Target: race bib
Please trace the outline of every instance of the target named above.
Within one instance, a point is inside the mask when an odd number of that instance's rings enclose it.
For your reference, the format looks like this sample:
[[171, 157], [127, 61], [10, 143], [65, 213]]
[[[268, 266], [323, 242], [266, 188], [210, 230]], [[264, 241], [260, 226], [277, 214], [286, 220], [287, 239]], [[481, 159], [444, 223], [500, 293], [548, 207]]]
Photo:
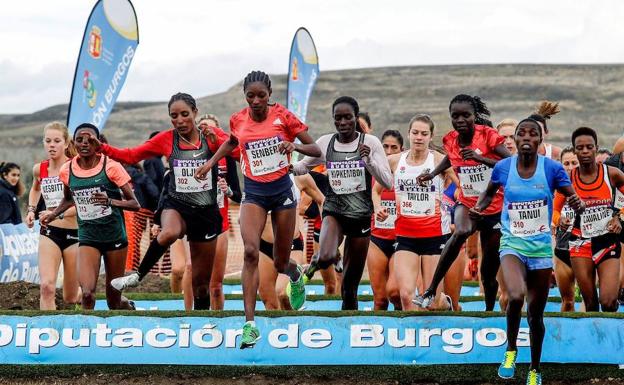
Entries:
[[173, 159], [173, 169], [175, 181], [176, 192], [185, 193], [194, 193], [207, 191], [212, 189], [212, 169], [208, 172], [205, 180], [198, 180], [194, 178], [194, 174], [197, 168], [204, 164], [205, 160], [197, 159], [191, 159], [185, 160]]
[[426, 186], [422, 186], [416, 183], [415, 179], [398, 179], [398, 186], [395, 186], [395, 190], [399, 197], [401, 215], [417, 217], [435, 215], [436, 186], [431, 182]]
[[82, 221], [94, 220], [108, 216], [112, 214], [112, 208], [108, 206], [97, 205], [93, 203], [91, 198], [93, 194], [104, 191], [99, 187], [90, 188], [75, 190], [73, 192], [73, 196], [78, 216]]
[[384, 221], [379, 222], [375, 216], [375, 227], [381, 229], [393, 229], [395, 228], [394, 224], [396, 219], [396, 204], [395, 200], [381, 200], [381, 207], [386, 209], [388, 216]]
[[61, 181], [58, 176], [43, 178], [40, 183], [41, 193], [45, 203], [46, 208], [53, 208], [58, 207], [64, 196], [64, 187]]
[[573, 222], [575, 217], [575, 213], [574, 211], [569, 205], [565, 204], [561, 211], [561, 217], [569, 220], [572, 222]]
[[462, 191], [465, 197], [478, 197], [481, 193], [485, 191], [491, 178], [492, 172], [492, 168], [485, 165], [478, 165], [476, 166], [462, 166], [458, 168], [458, 174]]
[[330, 186], [335, 193], [340, 195], [354, 193], [366, 190], [365, 165], [363, 160], [354, 160], [352, 161], [327, 162], [327, 170]]
[[612, 212], [609, 202], [605, 203], [601, 202], [594, 204], [586, 201], [586, 207], [584, 211], [581, 215], [580, 225], [581, 229], [582, 238], [590, 238], [602, 235], [608, 232], [607, 226], [612, 217]]
[[550, 232], [548, 209], [548, 202], [544, 199], [522, 202], [512, 202], [508, 204], [507, 209], [509, 218], [510, 230], [512, 235], [521, 238], [534, 236]]
[[275, 137], [249, 142], [245, 144], [245, 149], [249, 163], [250, 171], [253, 176], [258, 176], [268, 174], [279, 170], [285, 167], [289, 164], [288, 158], [286, 154], [281, 154], [278, 148], [282, 140], [276, 136]]

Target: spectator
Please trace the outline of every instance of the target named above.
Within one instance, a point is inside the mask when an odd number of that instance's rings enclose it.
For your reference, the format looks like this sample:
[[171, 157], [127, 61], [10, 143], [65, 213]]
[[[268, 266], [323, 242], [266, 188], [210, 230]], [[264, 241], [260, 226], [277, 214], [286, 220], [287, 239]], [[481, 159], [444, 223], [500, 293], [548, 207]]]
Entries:
[[152, 212], [156, 210], [159, 201], [160, 191], [148, 175], [144, 171], [138, 163], [133, 165], [125, 165], [125, 168], [131, 178], [133, 190], [138, 201], [142, 208], [146, 208]]
[[[146, 174], [156, 186], [159, 192], [163, 190], [163, 181], [165, 170], [164, 163], [163, 165], [162, 157], [156, 156], [151, 158], [147, 159], [143, 162], [143, 168]], [[150, 139], [159, 133], [159, 130], [151, 133], [149, 137]]]
[[11, 223], [15, 225], [23, 222], [22, 221], [18, 202], [18, 198], [24, 193], [25, 189], [24, 184], [20, 181], [21, 169], [17, 164], [9, 162], [2, 162], [0, 166], [0, 224]]

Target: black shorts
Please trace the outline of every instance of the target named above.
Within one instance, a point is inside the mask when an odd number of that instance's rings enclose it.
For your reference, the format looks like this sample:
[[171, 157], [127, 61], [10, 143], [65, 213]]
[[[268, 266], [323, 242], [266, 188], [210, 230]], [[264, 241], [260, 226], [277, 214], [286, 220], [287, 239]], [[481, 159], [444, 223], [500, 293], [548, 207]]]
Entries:
[[313, 233], [314, 242], [319, 243], [320, 241], [320, 230], [314, 230]]
[[379, 238], [373, 235], [371, 235], [371, 242], [375, 244], [384, 254], [387, 258], [391, 258], [395, 251], [396, 240], [392, 239], [385, 239]]
[[78, 243], [78, 229], [70, 229], [57, 227], [48, 225], [47, 227], [40, 227], [40, 235], [47, 237], [57, 245], [61, 251], [63, 251], [74, 244]]
[[571, 263], [571, 259], [569, 250], [557, 249], [557, 247], [554, 251], [554, 253], [555, 257], [564, 263], [569, 267], [571, 268], [572, 267]]
[[370, 216], [359, 218], [352, 218], [344, 216], [344, 215], [328, 211], [323, 211], [323, 218], [331, 216], [337, 220], [341, 227], [344, 236], [354, 238], [369, 237], [371, 233], [371, 220]]
[[222, 233], [222, 219], [218, 205], [204, 206], [191, 206], [183, 203], [171, 198], [166, 198], [163, 204], [163, 210], [171, 209], [176, 211], [180, 214], [186, 225], [186, 234], [188, 242], [208, 242], [216, 240], [217, 236]]
[[420, 255], [440, 255], [443, 248], [450, 237], [450, 235], [441, 235], [443, 236], [424, 238], [413, 238], [397, 236], [397, 242], [396, 251], [408, 251]]
[[[477, 231], [485, 231], [498, 230], [500, 233], [501, 226], [500, 222], [501, 220], [501, 212], [493, 214], [481, 216], [477, 223]], [[458, 202], [457, 205], [463, 205]]]
[[[260, 245], [259, 250], [264, 254], [270, 258], [273, 259], [273, 243], [267, 241], [263, 239], [260, 239]], [[304, 251], [304, 243], [301, 234], [299, 237], [292, 240], [291, 251]]]
[[79, 246], [87, 246], [95, 248], [103, 255], [109, 251], [113, 251], [123, 249], [127, 247], [128, 245], [127, 239], [123, 239], [125, 240], [120, 240], [112, 242], [103, 242], [91, 241], [87, 240], [83, 241], [83, 240], [79, 241]]
[[261, 207], [268, 212], [294, 208], [297, 206], [297, 201], [293, 194], [292, 188], [290, 188], [274, 195], [260, 195], [244, 192], [241, 204], [254, 204]]

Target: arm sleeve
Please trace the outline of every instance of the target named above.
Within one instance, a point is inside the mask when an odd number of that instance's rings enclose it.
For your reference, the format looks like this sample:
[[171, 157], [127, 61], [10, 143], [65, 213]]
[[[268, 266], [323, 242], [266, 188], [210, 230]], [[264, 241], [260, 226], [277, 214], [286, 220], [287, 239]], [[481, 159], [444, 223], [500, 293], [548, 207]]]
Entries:
[[294, 114], [287, 110], [286, 109], [283, 115], [288, 133], [289, 137], [289, 141], [294, 141], [298, 134], [304, 131], [308, 131], [308, 126], [299, 120]]
[[106, 173], [109, 179], [119, 187], [121, 187], [131, 181], [131, 178], [127, 172], [120, 163], [113, 161], [109, 159], [106, 165]]
[[224, 159], [226, 159], [227, 168], [226, 179], [228, 185], [232, 191], [233, 195], [229, 198], [237, 203], [241, 202], [242, 196], [238, 174], [236, 161], [232, 157], [228, 156]]
[[498, 133], [495, 129], [487, 127], [486, 138], [486, 140], [488, 147], [493, 149], [494, 148], [499, 145], [504, 143], [504, 138], [500, 135]]
[[317, 158], [308, 156], [306, 156], [300, 161], [293, 165], [293, 170], [295, 175], [302, 175], [306, 174], [309, 170], [316, 166], [325, 162], [326, 153], [327, 149], [331, 136], [332, 135], [324, 135], [319, 138], [316, 142], [320, 148], [321, 152], [321, 157]]
[[106, 144], [102, 144], [102, 151], [104, 154], [117, 161], [129, 164], [134, 164], [145, 159], [156, 156], [170, 156], [173, 140], [173, 131], [169, 130], [160, 133], [137, 147], [121, 149]]
[[561, 194], [557, 192], [556, 192], [554, 197], [553, 204], [553, 225], [556, 226], [559, 224], [560, 217], [561, 215], [561, 211], [565, 203], [566, 198]]
[[365, 165], [368, 170], [379, 184], [388, 189], [391, 189], [393, 184], [393, 176], [386, 156], [381, 143], [379, 139], [371, 135], [366, 135], [365, 140], [371, 149], [369, 157], [369, 161]]
[[73, 160], [70, 160], [62, 165], [59, 171], [59, 178], [63, 183], [65, 185], [69, 186], [69, 166], [72, 161]]
[[144, 193], [145, 200], [147, 201], [147, 208], [153, 211], [155, 211], [158, 204], [159, 199], [160, 195], [160, 191], [156, 185], [147, 175], [143, 175], [142, 182], [141, 180]]
[[510, 163], [509, 161], [504, 160], [496, 163], [495, 167], [493, 169], [491, 177], [491, 183], [498, 185], [504, 185], [507, 180], [509, 171]]
[[563, 167], [560, 163], [549, 160], [548, 165], [547, 175], [549, 175], [551, 179], [550, 183], [551, 189], [557, 189], [571, 185], [571, 181], [568, 175]]

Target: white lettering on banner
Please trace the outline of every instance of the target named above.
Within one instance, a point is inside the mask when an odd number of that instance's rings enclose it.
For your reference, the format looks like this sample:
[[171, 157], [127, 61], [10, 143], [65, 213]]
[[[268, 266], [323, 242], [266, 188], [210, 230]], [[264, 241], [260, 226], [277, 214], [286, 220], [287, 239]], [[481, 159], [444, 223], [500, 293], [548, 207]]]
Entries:
[[[47, 327], [30, 327], [25, 323], [18, 323], [15, 327], [5, 324], [0, 324], [0, 348], [13, 344], [14, 348], [25, 348], [29, 354], [38, 355], [45, 349], [51, 349], [58, 345], [69, 348], [137, 348], [150, 347], [163, 349], [195, 347], [205, 349], [225, 348], [230, 349], [238, 349], [236, 338], [242, 335], [242, 329], [219, 329], [216, 325], [206, 324], [193, 330], [190, 324], [180, 323], [177, 329], [157, 326], [145, 329], [122, 327], [113, 329], [106, 323], [99, 323], [94, 327], [61, 328]], [[484, 327], [479, 329], [469, 328], [385, 328], [380, 324], [351, 324], [350, 329], [349, 344], [350, 348], [381, 348], [385, 346], [393, 348], [430, 348], [434, 338], [442, 342], [441, 349], [449, 354], [465, 354], [471, 352], [476, 345], [493, 349], [506, 344], [506, 333], [502, 328]], [[273, 329], [268, 334], [268, 344], [274, 349], [296, 349], [304, 347], [315, 349], [328, 348], [332, 343], [333, 337], [330, 330], [321, 328], [303, 329], [299, 323], [289, 323], [286, 327]], [[520, 328], [517, 342], [518, 346], [529, 347], [529, 328]]]
[[287, 155], [279, 153], [279, 146], [282, 142], [281, 138], [277, 136], [269, 138], [245, 143], [245, 149], [249, 163], [250, 170], [253, 176], [258, 176], [268, 174], [279, 170], [285, 167], [289, 164]]
[[105, 92], [105, 96], [96, 110], [94, 110], [92, 117], [92, 123], [99, 127], [100, 127], [106, 113], [108, 111], [112, 108], [112, 104], [115, 98], [115, 94], [118, 93], [118, 89], [125, 73], [130, 65], [135, 52], [133, 47], [129, 45], [117, 66], [116, 70]]
[[482, 192], [486, 190], [488, 184], [491, 178], [492, 168], [485, 165], [478, 165], [476, 166], [462, 166], [458, 168], [458, 174], [463, 195], [467, 197], [478, 197]]

